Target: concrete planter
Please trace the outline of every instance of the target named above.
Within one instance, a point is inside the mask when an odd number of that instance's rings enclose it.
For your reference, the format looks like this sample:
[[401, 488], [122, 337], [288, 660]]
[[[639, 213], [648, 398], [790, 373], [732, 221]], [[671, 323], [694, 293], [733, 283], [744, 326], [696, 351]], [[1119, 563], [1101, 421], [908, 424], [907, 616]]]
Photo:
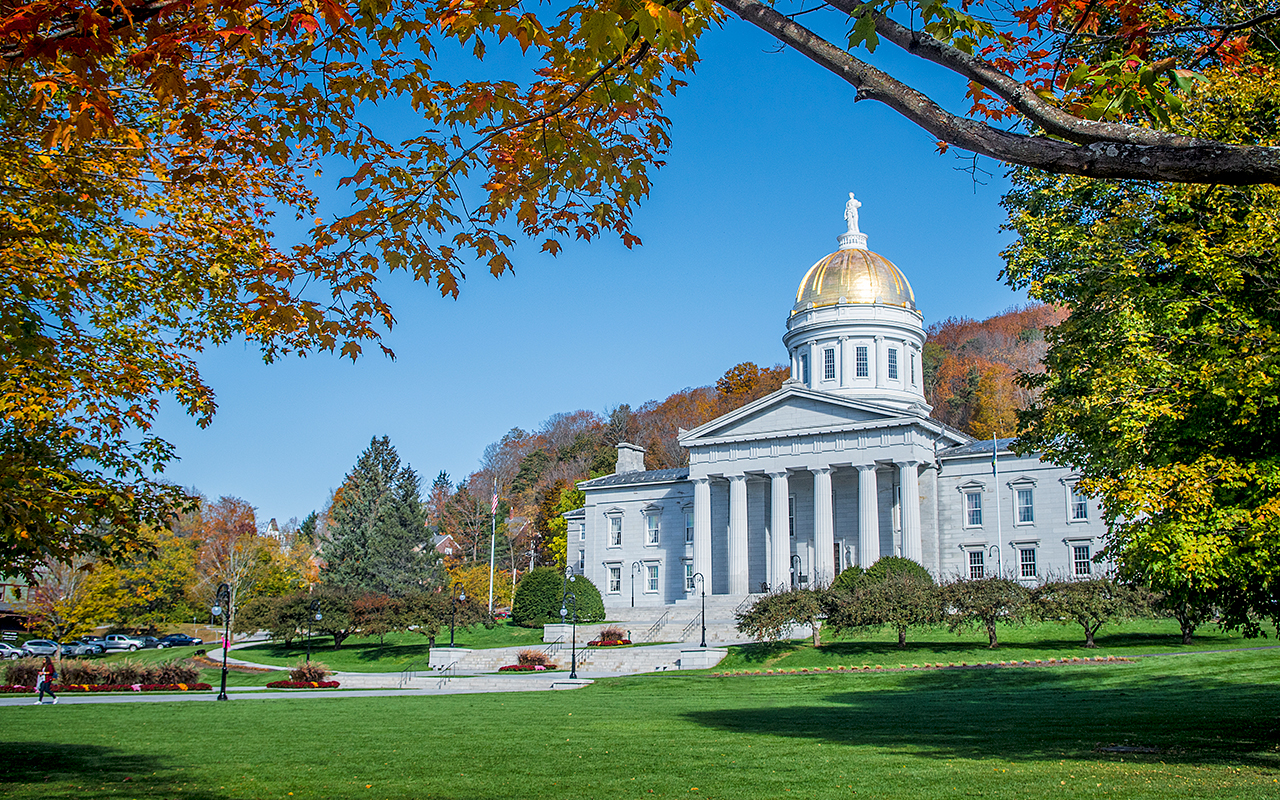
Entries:
[[470, 648], [431, 647], [429, 651], [429, 669], [440, 671], [450, 667], [472, 652]]
[[679, 664], [679, 670], [708, 669], [717, 665], [727, 654], [727, 649], [723, 648], [700, 648], [682, 649]]

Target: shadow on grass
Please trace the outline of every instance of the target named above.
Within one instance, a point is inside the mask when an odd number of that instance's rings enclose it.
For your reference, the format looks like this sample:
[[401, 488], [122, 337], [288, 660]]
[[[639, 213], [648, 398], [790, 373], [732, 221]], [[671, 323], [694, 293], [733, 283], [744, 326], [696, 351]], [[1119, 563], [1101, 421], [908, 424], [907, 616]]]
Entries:
[[[1002, 758], [1012, 760], [1076, 758], [1110, 760], [1119, 758], [1182, 763], [1226, 762], [1280, 770], [1280, 686], [1234, 683], [1209, 677], [1153, 676], [1133, 681], [1106, 681], [1106, 666], [1066, 674], [1052, 674], [1044, 670], [954, 671], [894, 673], [891, 684], [864, 684], [860, 690], [826, 696], [820, 704], [687, 712], [682, 716], [699, 725], [728, 732], [805, 738], [829, 743], [880, 747], [932, 758]], [[1109, 746], [1159, 748], [1156, 754], [1115, 754], [1098, 751]]]
[[0, 795], [7, 794], [4, 787], [33, 786], [49, 783], [55, 786], [71, 784], [75, 787], [73, 796], [78, 798], [119, 797], [123, 792], [131, 797], [154, 798], [184, 797], [193, 800], [220, 800], [227, 795], [215, 793], [185, 780], [181, 774], [175, 774], [175, 766], [154, 755], [124, 752], [115, 748], [91, 745], [70, 745], [36, 741], [6, 742], [3, 749], [4, 770], [0, 772]]
[[[378, 662], [382, 661], [403, 662], [428, 658], [430, 646], [425, 638], [421, 644], [403, 645], [399, 644], [370, 642], [345, 643], [339, 648], [334, 648], [330, 639], [312, 641], [311, 658], [322, 661], [340, 654], [344, 661], [349, 659], [361, 662]], [[239, 654], [247, 660], [252, 660], [252, 654], [259, 654], [269, 658], [285, 660], [305, 658], [307, 651], [305, 643], [301, 646], [295, 641], [292, 646], [286, 647], [283, 642], [272, 642], [232, 651], [233, 655]]]

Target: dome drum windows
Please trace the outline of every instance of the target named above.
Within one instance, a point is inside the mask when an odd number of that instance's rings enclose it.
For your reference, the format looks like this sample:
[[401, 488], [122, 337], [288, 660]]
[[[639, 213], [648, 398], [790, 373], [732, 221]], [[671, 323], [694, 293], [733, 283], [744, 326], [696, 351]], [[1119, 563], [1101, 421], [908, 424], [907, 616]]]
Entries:
[[859, 378], [869, 378], [869, 348], [864, 345], [860, 345], [855, 348], [855, 360], [856, 366], [855, 375]]
[[888, 378], [891, 380], [899, 380], [898, 349], [895, 347], [889, 347], [887, 353], [887, 358]]
[[834, 347], [829, 347], [824, 350], [823, 359], [824, 357], [824, 380], [829, 381], [835, 380], [837, 376], [836, 365], [836, 351]]

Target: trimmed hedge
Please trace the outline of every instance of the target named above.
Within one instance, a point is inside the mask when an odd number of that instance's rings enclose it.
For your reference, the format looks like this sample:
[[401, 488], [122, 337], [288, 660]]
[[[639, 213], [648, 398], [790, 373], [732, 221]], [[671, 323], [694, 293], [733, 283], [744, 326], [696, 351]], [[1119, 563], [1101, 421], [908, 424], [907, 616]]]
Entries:
[[920, 564], [910, 559], [893, 556], [887, 556], [881, 558], [865, 571], [856, 565], [847, 568], [838, 575], [832, 586], [833, 589], [851, 593], [860, 586], [876, 583], [882, 583], [889, 574], [905, 573], [930, 585], [935, 584], [932, 575]]
[[[55, 693], [67, 692], [76, 693], [146, 691], [203, 691], [212, 689], [211, 684], [194, 682], [196, 683], [157, 684], [153, 683], [139, 684], [56, 684], [53, 689]], [[30, 686], [12, 685], [14, 686], [0, 686], [0, 693], [21, 693], [32, 694], [36, 693], [36, 687]]]
[[577, 600], [577, 619], [579, 623], [591, 623], [603, 621], [605, 617], [603, 604], [599, 591], [590, 580], [580, 575], [575, 575], [571, 581], [566, 582], [563, 574], [555, 568], [541, 567], [527, 572], [517, 587], [513, 602], [512, 621], [524, 627], [537, 627], [561, 621], [560, 612], [565, 591], [572, 591]]
[[339, 687], [339, 681], [306, 681], [280, 680], [267, 683], [267, 688], [284, 689], [312, 689], [317, 688], [326, 689]]
[[549, 666], [543, 665], [521, 664], [509, 665], [500, 667], [498, 672], [531, 671], [553, 671], [558, 668], [553, 665]]

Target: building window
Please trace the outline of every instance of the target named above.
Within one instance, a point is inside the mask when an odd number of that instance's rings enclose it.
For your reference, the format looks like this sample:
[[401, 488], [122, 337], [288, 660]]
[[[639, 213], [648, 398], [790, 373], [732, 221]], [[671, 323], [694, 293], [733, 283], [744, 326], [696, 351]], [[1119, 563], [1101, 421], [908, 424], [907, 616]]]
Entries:
[[686, 544], [692, 544], [694, 541], [694, 516], [693, 512], [685, 512], [685, 540]]
[[980, 491], [969, 491], [965, 493], [966, 520], [965, 524], [970, 527], [981, 526], [983, 523], [982, 506], [982, 497]]
[[1020, 574], [1020, 578], [1037, 578], [1036, 552], [1035, 548], [1023, 548], [1019, 550]]
[[577, 571], [581, 574], [585, 574], [585, 550], [579, 550], [579, 556], [578, 560]]
[[585, 520], [579, 528], [579, 537], [580, 541], [586, 541], [586, 525]]
[[910, 373], [910, 381], [912, 386], [916, 386], [916, 360], [913, 352], [909, 357]]
[[609, 527], [610, 531], [609, 538], [609, 546], [622, 546], [622, 520], [621, 516], [609, 516]]
[[834, 380], [836, 377], [836, 353], [834, 348], [829, 348], [824, 350], [824, 380]]
[[969, 560], [969, 578], [974, 580], [983, 579], [985, 576], [985, 552], [981, 550], [974, 550], [968, 552]]
[[864, 378], [869, 376], [868, 347], [859, 345], [856, 349], [856, 376]]
[[800, 354], [800, 368], [801, 374], [800, 378], [801, 382], [807, 385], [809, 384], [809, 358], [808, 354]]
[[621, 579], [621, 566], [611, 566], [608, 568], [609, 576], [608, 591], [612, 594], [620, 594], [622, 582]]
[[1069, 518], [1071, 522], [1082, 521], [1087, 521], [1088, 517], [1088, 508], [1087, 497], [1082, 493], [1078, 491], [1076, 484], [1069, 484]]
[[656, 593], [659, 588], [659, 581], [658, 572], [659, 568], [657, 564], [647, 564], [645, 568], [646, 570], [646, 591], [650, 593]]
[[795, 519], [795, 495], [789, 495], [788, 500], [788, 524], [790, 537], [794, 538], [796, 534]]
[[1073, 574], [1078, 577], [1088, 577], [1091, 573], [1091, 548], [1087, 545], [1075, 545], [1072, 547], [1073, 555]]
[[1018, 524], [1030, 524], [1034, 522], [1033, 488], [1021, 488], [1016, 490], [1017, 512], [1017, 520]]
[[692, 561], [686, 561], [684, 564], [685, 588], [686, 592], [691, 592], [695, 590], [694, 567]]
[[888, 374], [889, 379], [897, 380], [899, 376], [898, 373], [898, 349], [889, 347], [887, 356]]
[[646, 543], [649, 545], [655, 545], [659, 543], [660, 527], [660, 515], [655, 512], [646, 515]]

